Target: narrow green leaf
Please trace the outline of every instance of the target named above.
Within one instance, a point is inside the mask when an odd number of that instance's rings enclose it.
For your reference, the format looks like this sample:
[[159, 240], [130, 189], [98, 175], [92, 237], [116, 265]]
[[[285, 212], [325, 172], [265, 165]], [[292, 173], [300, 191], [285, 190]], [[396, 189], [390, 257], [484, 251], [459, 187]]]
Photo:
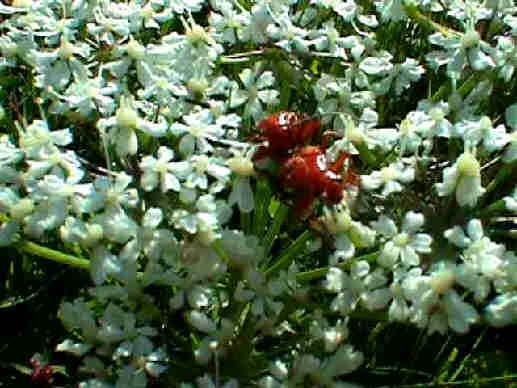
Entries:
[[313, 237], [313, 233], [308, 230], [300, 235], [295, 241], [286, 248], [284, 252], [280, 254], [278, 260], [270, 267], [265, 271], [266, 275], [269, 276], [279, 271], [288, 267], [297, 256], [300, 256], [307, 246], [306, 245], [307, 241]]
[[266, 231], [266, 226], [269, 218], [268, 214], [268, 210], [269, 204], [271, 200], [271, 190], [268, 183], [267, 179], [258, 179], [256, 188], [257, 187], [255, 195], [255, 206], [253, 214], [253, 218], [252, 233], [262, 239]]
[[[288, 212], [288, 206], [284, 205], [277, 201], [271, 201], [269, 208], [269, 211], [273, 218], [273, 222], [270, 227], [265, 236], [262, 244], [265, 250], [265, 255], [268, 255], [275, 240], [287, 216]], [[276, 207], [276, 210], [272, 212], [272, 207]]]

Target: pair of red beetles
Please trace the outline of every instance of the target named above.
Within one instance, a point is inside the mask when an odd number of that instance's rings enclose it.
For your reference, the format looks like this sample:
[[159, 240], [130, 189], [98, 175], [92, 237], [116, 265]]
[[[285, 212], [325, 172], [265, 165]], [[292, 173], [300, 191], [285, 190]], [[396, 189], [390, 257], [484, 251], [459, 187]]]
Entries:
[[341, 155], [335, 162], [330, 163], [326, 157], [327, 134], [322, 134], [322, 145], [306, 145], [321, 131], [321, 125], [319, 119], [310, 119], [305, 115], [300, 115], [294, 112], [278, 112], [259, 122], [257, 126], [260, 132], [259, 139], [264, 141], [253, 157], [256, 162], [264, 159], [269, 158], [279, 163], [278, 183], [287, 191], [293, 192], [296, 198], [295, 205], [296, 211], [303, 212], [308, 209], [317, 197], [321, 197], [329, 203], [335, 204], [340, 203], [343, 198], [346, 186], [359, 184], [359, 176], [350, 169], [343, 171], [345, 161], [349, 156], [348, 152]]

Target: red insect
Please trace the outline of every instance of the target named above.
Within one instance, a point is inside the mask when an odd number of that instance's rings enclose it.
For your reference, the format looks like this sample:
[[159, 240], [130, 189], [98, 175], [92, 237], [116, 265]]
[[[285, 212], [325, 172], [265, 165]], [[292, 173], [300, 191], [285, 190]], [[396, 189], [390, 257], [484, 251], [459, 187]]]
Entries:
[[261, 146], [255, 154], [254, 159], [259, 160], [269, 157], [279, 162], [295, 151], [299, 147], [306, 145], [311, 139], [315, 135], [319, 132], [321, 127], [318, 119], [309, 119], [304, 115], [300, 115], [294, 112], [287, 112], [283, 111], [272, 115], [265, 119], [260, 121], [257, 126], [261, 133], [260, 138], [266, 140], [266, 144]]
[[33, 370], [31, 376], [31, 380], [32, 384], [38, 387], [50, 387], [53, 381], [54, 369], [52, 365], [44, 364], [41, 363], [41, 356], [36, 353], [30, 360], [31, 366], [32, 364]]
[[343, 170], [345, 160], [350, 156], [347, 152], [343, 154], [333, 163], [329, 163], [326, 154], [326, 149], [322, 146], [305, 146], [284, 161], [281, 166], [279, 176], [280, 182], [285, 189], [292, 190], [297, 198], [295, 209], [299, 212], [303, 212], [309, 208], [314, 200], [319, 197], [330, 203], [335, 204], [340, 203], [344, 196], [344, 192], [349, 185], [359, 185], [359, 176], [349, 169], [344, 175]]
[[349, 156], [348, 152], [343, 154], [333, 163], [329, 163], [326, 154], [327, 143], [330, 133], [323, 133], [320, 145], [307, 145], [310, 141], [322, 129], [319, 119], [308, 119], [306, 115], [300, 115], [294, 112], [281, 112], [272, 115], [258, 123], [258, 128], [261, 132], [260, 139], [265, 140], [265, 144], [261, 145], [253, 157], [259, 164], [263, 159], [270, 158], [279, 164], [277, 179], [282, 188], [293, 193], [296, 199], [295, 204], [296, 211], [302, 214], [309, 208], [315, 199], [319, 197], [332, 204], [337, 204], [343, 199], [345, 189], [349, 186], [359, 184], [359, 176], [350, 169], [344, 169], [344, 163]]

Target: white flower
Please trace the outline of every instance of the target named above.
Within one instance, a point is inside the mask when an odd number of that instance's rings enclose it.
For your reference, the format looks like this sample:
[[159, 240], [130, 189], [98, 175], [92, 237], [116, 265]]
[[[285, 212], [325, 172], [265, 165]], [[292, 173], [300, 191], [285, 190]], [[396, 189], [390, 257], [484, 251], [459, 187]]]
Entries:
[[20, 198], [17, 192], [11, 188], [7, 187], [0, 187], [0, 212], [9, 214], [10, 218], [8, 221], [2, 223], [0, 227], [0, 247], [7, 246], [13, 243], [16, 235], [18, 232], [25, 218], [29, 216], [34, 211], [34, 202], [30, 197]]
[[205, 314], [197, 310], [193, 310], [188, 313], [187, 319], [190, 324], [198, 330], [204, 333], [209, 334], [214, 333], [217, 329], [216, 323]]
[[410, 112], [406, 118], [400, 124], [398, 129], [400, 149], [400, 155], [403, 156], [406, 152], [413, 153], [417, 151], [419, 147], [422, 143], [422, 139], [419, 135], [420, 126], [422, 121], [422, 116], [426, 116], [420, 112]]
[[[91, 47], [87, 43], [79, 41], [72, 42], [67, 38], [61, 35], [61, 45], [48, 51], [35, 50], [31, 50], [27, 59], [34, 67], [34, 71], [36, 72], [35, 85], [48, 92], [47, 96], [58, 103], [58, 99], [52, 94], [54, 91], [61, 92], [69, 83], [72, 78], [86, 76], [90, 73], [82, 58], [87, 59], [90, 55]], [[74, 57], [77, 55], [81, 57], [81, 59]]]
[[403, 286], [406, 295], [412, 300], [413, 304], [411, 307], [411, 320], [418, 326], [424, 328], [426, 326], [429, 334], [437, 331], [445, 335], [448, 327], [457, 332], [462, 334], [467, 333], [471, 325], [479, 321], [479, 315], [474, 307], [464, 301], [453, 288], [456, 281], [456, 271], [454, 267], [443, 265], [438, 265], [436, 269], [428, 276], [415, 276], [404, 281]]
[[210, 12], [209, 17], [209, 21], [210, 25], [214, 26], [218, 34], [215, 38], [223, 42], [227, 42], [231, 44], [235, 44], [238, 38], [242, 40], [242, 29], [250, 23], [251, 19], [250, 13], [241, 8], [237, 11], [234, 7], [236, 6], [231, 2], [221, 2], [213, 8], [218, 8], [218, 12]]
[[276, 278], [266, 279], [264, 273], [249, 265], [245, 273], [246, 284], [243, 282], [239, 285], [234, 297], [238, 301], [240, 297], [250, 302], [250, 312], [259, 319], [277, 319], [285, 304], [276, 298], [286, 292], [287, 287], [283, 279]]
[[474, 121], [463, 120], [455, 125], [455, 128], [458, 134], [463, 137], [466, 147], [470, 148], [475, 147], [481, 142], [488, 153], [500, 150], [512, 139], [506, 132], [506, 128], [501, 124], [495, 128], [492, 126], [492, 122], [488, 116], [483, 116], [482, 118]]
[[309, 32], [293, 24], [291, 15], [284, 13], [276, 17], [275, 24], [270, 24], [267, 28], [267, 32], [269, 36], [276, 41], [276, 45], [287, 51], [294, 51], [307, 52], [311, 41], [304, 38], [309, 34]]
[[104, 208], [108, 209], [112, 208], [129, 207], [135, 207], [139, 201], [137, 189], [127, 187], [132, 183], [132, 177], [125, 173], [121, 173], [113, 177], [97, 176], [94, 182], [95, 192], [89, 197], [89, 212], [94, 212]]
[[310, 331], [311, 337], [315, 340], [323, 340], [326, 353], [334, 352], [339, 345], [349, 337], [349, 331], [347, 325], [348, 321], [347, 319], [343, 320], [339, 319], [334, 326], [329, 323], [328, 320], [323, 317], [321, 311], [318, 310], [314, 312], [314, 316], [310, 326]]
[[503, 275], [494, 281], [494, 287], [496, 291], [502, 293], [511, 290], [517, 289], [517, 255], [512, 251], [506, 251], [503, 256], [503, 260], [502, 269]]
[[335, 27], [335, 20], [330, 20], [323, 25], [320, 29], [312, 32], [311, 35], [316, 35], [316, 38], [312, 42], [315, 46], [317, 50], [327, 52], [332, 56], [348, 60], [347, 49], [351, 49], [352, 56], [357, 60], [360, 57], [364, 50], [364, 46], [360, 40], [355, 36], [341, 37], [338, 30]]
[[453, 126], [446, 118], [449, 111], [449, 104], [445, 102], [441, 101], [433, 103], [428, 100], [419, 101], [417, 113], [425, 113], [418, 124], [419, 130], [424, 137], [431, 138], [435, 136], [450, 138], [453, 134]]
[[92, 347], [93, 346], [89, 344], [79, 343], [75, 343], [71, 340], [70, 339], [66, 339], [61, 343], [57, 345], [55, 350], [59, 352], [59, 351], [66, 352], [70, 353], [76, 356], [82, 356], [88, 352]]
[[208, 187], [208, 176], [215, 178], [217, 182], [225, 185], [229, 180], [231, 172], [230, 169], [223, 165], [224, 161], [220, 158], [214, 157], [210, 157], [206, 155], [194, 155], [189, 158], [189, 162], [192, 167], [192, 170], [186, 178], [185, 185], [188, 188], [193, 189], [197, 187], [205, 191]]
[[378, 259], [378, 263], [389, 269], [393, 269], [399, 260], [405, 266], [416, 266], [420, 264], [419, 253], [430, 253], [432, 238], [427, 234], [416, 232], [423, 227], [424, 221], [424, 215], [412, 212], [408, 212], [405, 217], [400, 232], [398, 231], [394, 222], [386, 216], [381, 216], [378, 221], [372, 222], [371, 226], [379, 233], [390, 239], [384, 245]]
[[[289, 386], [301, 386], [305, 379], [305, 377], [309, 377], [310, 381], [316, 386], [321, 387], [340, 387], [335, 379], [339, 376], [350, 373], [357, 369], [364, 362], [364, 357], [362, 353], [354, 350], [352, 346], [348, 344], [344, 344], [339, 347], [334, 354], [322, 360], [310, 354], [298, 354], [292, 365], [287, 382]], [[287, 385], [273, 385], [266, 383], [264, 378], [262, 387], [283, 387]], [[282, 378], [283, 376], [276, 372], [275, 377]]]
[[101, 7], [96, 7], [92, 15], [95, 19], [95, 23], [91, 22], [86, 24], [86, 28], [90, 36], [94, 38], [96, 42], [105, 44], [111, 46], [117, 43], [125, 37], [128, 37], [130, 32], [129, 27], [129, 22], [128, 18], [120, 17], [112, 17], [112, 13], [120, 4], [111, 4], [109, 8]]
[[144, 190], [149, 191], [153, 190], [159, 184], [162, 193], [172, 190], [179, 192], [181, 187], [178, 177], [184, 180], [192, 170], [191, 164], [186, 161], [174, 162], [169, 161], [174, 158], [174, 152], [167, 147], [162, 146], [157, 150], [158, 159], [156, 159], [152, 156], [145, 156], [140, 163], [140, 167], [142, 170], [141, 185]]
[[375, 231], [357, 221], [353, 220], [348, 207], [341, 205], [335, 207], [331, 210], [325, 207], [321, 219], [327, 230], [335, 236], [335, 250], [329, 262], [333, 265], [340, 261], [354, 257], [356, 247], [361, 248], [372, 246], [375, 241]]
[[275, 82], [274, 74], [270, 71], [263, 71], [263, 64], [257, 63], [253, 70], [247, 68], [242, 71], [239, 76], [245, 89], [240, 89], [237, 83], [234, 83], [230, 98], [230, 107], [234, 108], [246, 103], [243, 116], [247, 117], [251, 116], [256, 121], [264, 117], [264, 112], [262, 104], [272, 105], [278, 103], [279, 92], [271, 88]]
[[381, 14], [381, 20], [384, 21], [399, 22], [403, 20], [407, 19], [407, 15], [404, 9], [403, 5], [403, 1], [399, 0], [390, 0], [388, 1], [376, 1], [375, 5], [377, 9]]
[[264, 248], [259, 245], [260, 241], [255, 235], [245, 235], [242, 231], [232, 230], [224, 230], [220, 240], [221, 248], [227, 253], [230, 266], [241, 269], [252, 268], [256, 268], [264, 258]]
[[[367, 110], [373, 111], [376, 105], [375, 94], [370, 91], [354, 91], [353, 82], [353, 70], [347, 69], [343, 78], [339, 77], [338, 78], [325, 74], [320, 77], [313, 87], [314, 94], [319, 102], [317, 110], [322, 116], [322, 123], [327, 123], [333, 121], [333, 127], [337, 132], [351, 120], [353, 125], [352, 119], [344, 119], [349, 116], [354, 117], [359, 116]], [[377, 114], [375, 113], [371, 121], [360, 120], [359, 125], [369, 127], [377, 124]], [[364, 130], [357, 130], [362, 134]], [[339, 111], [341, 114], [334, 114]], [[354, 142], [354, 138], [349, 140]]]
[[267, 3], [260, 3], [253, 6], [250, 13], [251, 17], [251, 20], [247, 26], [243, 30], [243, 37], [244, 41], [251, 41], [257, 44], [264, 44], [267, 40], [267, 29], [268, 25], [274, 22], [274, 21], [271, 15], [271, 11]]
[[175, 210], [172, 214], [170, 222], [171, 221], [175, 228], [184, 230], [189, 233], [193, 234], [197, 233], [201, 242], [207, 246], [211, 244], [215, 240], [220, 238], [219, 225], [216, 212], [216, 204], [212, 195], [204, 195], [199, 197], [196, 203], [197, 212], [192, 212], [182, 209]]
[[482, 41], [480, 36], [472, 24], [472, 20], [468, 20], [465, 24], [465, 32], [462, 34], [449, 34], [445, 35], [444, 32], [439, 31], [429, 36], [429, 40], [432, 44], [440, 46], [444, 48], [447, 52], [432, 52], [427, 55], [427, 59], [433, 68], [437, 68], [447, 62], [447, 73], [452, 78], [459, 79], [464, 68], [469, 65], [475, 70], [478, 71], [496, 66], [494, 60], [490, 57], [491, 47], [487, 42]]
[[175, 31], [167, 35], [162, 38], [163, 45], [162, 49], [168, 48], [169, 53], [168, 63], [168, 67], [181, 74], [185, 81], [197, 76], [210, 74], [219, 55], [224, 51], [223, 46], [216, 42], [213, 31], [207, 29], [196, 23], [191, 14], [189, 14], [187, 19], [181, 17], [181, 21], [185, 29], [185, 34], [180, 34]]
[[26, 160], [30, 168], [22, 175], [25, 182], [27, 184], [42, 177], [43, 175], [48, 174], [54, 175], [70, 184], [77, 183], [84, 177], [84, 171], [76, 155], [73, 151], [69, 150], [65, 152], [60, 152], [56, 147], [54, 152], [40, 154], [37, 160]]
[[66, 302], [61, 305], [59, 310], [59, 314], [64, 324], [70, 327], [80, 329], [83, 339], [85, 343], [95, 343], [97, 340], [98, 327], [92, 309], [93, 306], [81, 299], [76, 299], [73, 303]]
[[233, 150], [234, 156], [227, 160], [227, 164], [236, 176], [234, 178], [232, 182], [232, 190], [229, 197], [228, 202], [230, 206], [237, 203], [241, 212], [249, 213], [254, 209], [254, 202], [253, 191], [250, 182], [250, 176], [254, 175], [255, 173], [252, 160], [250, 159], [250, 155], [244, 155], [240, 150]]
[[408, 183], [414, 180], [415, 170], [412, 166], [405, 165], [403, 161], [398, 161], [388, 166], [373, 172], [369, 175], [361, 175], [361, 185], [366, 190], [375, 190], [381, 187], [383, 187], [381, 194], [387, 196], [392, 193], [402, 191], [404, 187], [400, 182], [404, 183]]
[[410, 309], [409, 304], [404, 293], [404, 290], [402, 285], [403, 281], [411, 272], [406, 272], [406, 270], [402, 268], [397, 268], [393, 270], [393, 281], [390, 286], [392, 296], [392, 300], [389, 305], [388, 314], [390, 321], [396, 321], [403, 322], [407, 321], [410, 315]]
[[456, 200], [460, 206], [474, 206], [479, 198], [486, 190], [481, 186], [480, 167], [479, 163], [473, 154], [466, 150], [457, 160], [453, 166], [445, 168], [443, 174], [444, 182], [435, 184], [436, 189], [439, 196], [445, 196], [449, 195], [456, 190]]
[[45, 155], [54, 154], [57, 150], [56, 146], [64, 146], [70, 144], [72, 141], [72, 136], [71, 132], [68, 128], [66, 129], [54, 131], [50, 131], [47, 122], [42, 120], [36, 120], [24, 130], [20, 130], [20, 138], [19, 143], [20, 149], [24, 151], [27, 157], [32, 158], [43, 158]]
[[153, 344], [146, 335], [140, 335], [134, 339], [127, 340], [118, 345], [118, 346], [113, 353], [112, 360], [118, 360], [126, 358], [130, 358], [129, 362], [139, 370], [143, 370], [153, 377], [157, 377], [167, 369], [167, 363], [168, 359], [163, 348], [155, 349]]
[[110, 253], [104, 246], [98, 245], [94, 250], [91, 257], [90, 272], [93, 281], [96, 285], [100, 285], [106, 280], [109, 275], [113, 275], [117, 274], [121, 272], [122, 268], [120, 261], [118, 257]]
[[68, 213], [74, 205], [76, 213], [81, 213], [85, 208], [81, 207], [80, 202], [75, 200], [80, 196], [87, 196], [91, 194], [92, 190], [91, 184], [72, 184], [67, 182], [55, 175], [46, 175], [43, 179], [37, 182], [30, 190], [33, 197], [38, 200], [38, 205], [34, 207], [34, 212], [26, 219], [25, 232], [33, 237], [38, 238], [46, 231], [59, 227], [65, 220]]
[[97, 110], [104, 116], [112, 114], [115, 109], [116, 105], [115, 101], [111, 96], [119, 92], [120, 86], [116, 83], [111, 82], [106, 84], [104, 77], [98, 77], [93, 79], [83, 75], [74, 78], [74, 80], [61, 98], [68, 103], [70, 110], [76, 110], [85, 117]]
[[111, 127], [115, 128], [110, 132], [110, 137], [115, 146], [117, 153], [120, 157], [137, 154], [138, 148], [138, 143], [136, 130], [140, 130], [148, 135], [155, 137], [160, 137], [166, 134], [168, 126], [164, 118], [159, 116], [157, 123], [140, 118], [133, 98], [122, 96], [120, 102], [120, 106], [116, 111], [115, 115], [107, 119], [100, 119], [97, 123], [98, 128], [102, 132]]
[[207, 140], [217, 141], [224, 136], [225, 132], [221, 124], [214, 122], [214, 116], [207, 108], [200, 111], [192, 113], [183, 117], [186, 124], [177, 123], [171, 124], [171, 132], [175, 135], [183, 135], [178, 146], [180, 153], [184, 155], [192, 155], [196, 149], [201, 154], [206, 154], [212, 152], [214, 148]]
[[381, 288], [387, 283], [387, 279], [380, 268], [370, 273], [370, 265], [365, 261], [360, 261], [352, 264], [349, 274], [336, 267], [331, 267], [328, 272], [324, 285], [327, 290], [338, 294], [331, 304], [330, 309], [333, 311], [337, 311], [345, 315], [356, 309], [358, 303], [362, 303], [367, 309], [372, 310], [380, 309], [387, 305], [391, 297], [391, 292], [389, 288]]
[[485, 308], [484, 315], [487, 320], [492, 326], [501, 327], [508, 325], [513, 324], [517, 321], [517, 292], [509, 292], [498, 296]]
[[457, 279], [463, 286], [473, 291], [476, 301], [481, 302], [487, 297], [490, 291], [490, 281], [495, 280], [502, 279], [504, 274], [503, 265], [503, 255], [505, 251], [504, 245], [494, 243], [487, 237], [483, 235], [483, 230], [481, 222], [476, 219], [472, 219], [467, 226], [467, 235], [463, 232], [462, 228], [456, 226], [445, 231], [444, 235], [449, 241], [462, 249], [462, 255], [465, 262], [458, 267], [458, 274]]
[[21, 150], [16, 147], [10, 140], [8, 135], [4, 134], [0, 136], [0, 168], [3, 169], [9, 164], [13, 164], [19, 162], [23, 158], [23, 154]]
[[103, 237], [103, 229], [101, 225], [90, 222], [85, 222], [74, 217], [68, 216], [59, 230], [61, 239], [65, 242], [70, 243], [78, 243], [84, 246], [92, 247], [98, 244]]

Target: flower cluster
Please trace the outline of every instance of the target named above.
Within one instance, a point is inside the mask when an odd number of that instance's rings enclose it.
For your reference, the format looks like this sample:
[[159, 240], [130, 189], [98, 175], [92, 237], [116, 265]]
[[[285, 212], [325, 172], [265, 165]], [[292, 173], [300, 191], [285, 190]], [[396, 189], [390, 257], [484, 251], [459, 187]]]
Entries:
[[[75, 1], [13, 0], [9, 6], [0, 4], [0, 72], [32, 81], [23, 106], [0, 100], [0, 124], [8, 122], [0, 137], [0, 246], [22, 249], [24, 241], [58, 246], [88, 260], [67, 256], [59, 261], [89, 269], [93, 286], [79, 299], [63, 303], [58, 313], [71, 335], [55, 348], [82, 358], [80, 387], [123, 388], [163, 385], [187, 387], [345, 387], [348, 374], [360, 367], [365, 357], [349, 343], [349, 320], [357, 313], [382, 312], [385, 319], [414, 325], [431, 333], [467, 333], [475, 323], [501, 327], [517, 321], [517, 256], [499, 231], [495, 213], [513, 217], [517, 211], [517, 190], [510, 174], [517, 158], [517, 103], [506, 95], [503, 104], [497, 93], [516, 78], [517, 8], [507, 1], [375, 1], [376, 14], [365, 14], [358, 1], [288, 0], [243, 2], [227, 0]], [[435, 30], [419, 44], [402, 36], [399, 49], [415, 46], [431, 50], [415, 58], [387, 52], [382, 26], [398, 21]], [[359, 174], [347, 196], [342, 176], [345, 157]], [[288, 189], [300, 200], [291, 208], [278, 191]], [[438, 24], [424, 15], [438, 15], [437, 20], [452, 20], [455, 29]], [[18, 84], [1, 89], [1, 97], [18, 94]], [[278, 164], [265, 172], [260, 163], [265, 156]], [[300, 213], [322, 196], [307, 220]], [[321, 138], [320, 126], [333, 134], [331, 145]], [[262, 350], [272, 343], [279, 344], [270, 355]], [[253, 131], [260, 131], [261, 146], [254, 141]], [[52, 260], [52, 249], [38, 253]], [[271, 170], [280, 180], [268, 179]], [[424, 79], [432, 71], [433, 83]]]

